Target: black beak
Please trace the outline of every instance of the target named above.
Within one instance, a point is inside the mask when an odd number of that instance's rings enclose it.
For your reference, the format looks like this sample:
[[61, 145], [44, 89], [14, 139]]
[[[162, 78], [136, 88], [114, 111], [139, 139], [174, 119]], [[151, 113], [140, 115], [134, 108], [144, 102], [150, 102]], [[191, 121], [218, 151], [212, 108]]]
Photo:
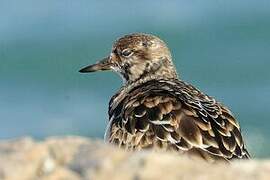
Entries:
[[100, 61], [99, 61], [95, 64], [90, 65], [85, 67], [78, 71], [81, 73], [87, 73], [99, 71], [111, 70], [111, 68], [110, 57], [107, 57], [105, 58]]

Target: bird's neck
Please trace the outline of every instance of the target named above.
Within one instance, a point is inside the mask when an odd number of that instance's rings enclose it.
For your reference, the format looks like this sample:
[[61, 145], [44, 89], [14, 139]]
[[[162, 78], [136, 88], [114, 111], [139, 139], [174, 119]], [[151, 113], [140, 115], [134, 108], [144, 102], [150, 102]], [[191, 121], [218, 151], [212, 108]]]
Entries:
[[[112, 97], [110, 104], [110, 107], [116, 107], [118, 104], [120, 102], [125, 98], [127, 94], [135, 88], [144, 84], [150, 81], [157, 80], [155, 81], [163, 80], [174, 81], [172, 80], [178, 79], [175, 69], [169, 73], [167, 68], [163, 67], [156, 73], [151, 74], [147, 74], [147, 75], [137, 79], [138, 80], [132, 81], [126, 81], [116, 94]], [[173, 66], [172, 68], [174, 68]]]
[[176, 79], [178, 78], [176, 70], [173, 64], [172, 65], [172, 61], [166, 60], [162, 60], [154, 62], [150, 63], [142, 64], [139, 66], [134, 66], [130, 68], [129, 77], [124, 82], [124, 86], [137, 85], [144, 83], [150, 80], [157, 79]]

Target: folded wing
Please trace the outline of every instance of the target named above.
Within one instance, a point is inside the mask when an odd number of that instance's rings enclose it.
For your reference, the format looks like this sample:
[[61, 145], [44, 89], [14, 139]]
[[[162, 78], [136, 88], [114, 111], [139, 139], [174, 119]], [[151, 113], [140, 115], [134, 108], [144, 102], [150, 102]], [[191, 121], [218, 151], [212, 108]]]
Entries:
[[192, 86], [179, 82], [170, 83], [159, 81], [160, 82], [146, 84], [133, 90], [110, 110], [109, 114], [112, 122], [110, 128], [109, 141], [127, 149], [137, 149], [154, 148], [162, 150], [171, 150], [186, 153], [195, 154], [210, 161], [214, 161], [218, 159], [229, 160], [236, 158], [250, 158], [244, 144], [240, 131], [240, 127], [238, 123], [227, 108], [208, 96], [203, 94]]

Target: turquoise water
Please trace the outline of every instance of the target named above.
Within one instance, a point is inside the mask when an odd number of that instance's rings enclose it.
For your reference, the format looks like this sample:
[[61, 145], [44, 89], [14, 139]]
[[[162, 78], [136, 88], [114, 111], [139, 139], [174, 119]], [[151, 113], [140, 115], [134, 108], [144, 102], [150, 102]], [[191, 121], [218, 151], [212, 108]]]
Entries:
[[251, 154], [256, 157], [270, 157], [269, 127], [270, 95], [270, 75], [269, 71], [270, 63], [270, 4], [266, 1], [247, 1], [241, 0], [236, 2], [232, 0], [214, 2], [209, 0], [201, 2], [173, 1], [140, 1], [136, 2], [116, 1], [67, 1], [54, 0], [46, 1], [38, 1], [0, 0], [0, 123], [0, 139], [9, 138], [27, 135], [39, 138], [55, 135], [81, 135], [102, 138], [107, 120], [107, 108], [109, 99], [121, 85], [121, 79], [113, 73], [80, 74], [77, 72], [82, 66], [92, 63], [108, 54], [112, 43], [118, 37], [131, 32], [143, 32], [156, 34], [167, 42], [172, 51], [177, 69], [181, 77], [208, 94], [215, 97], [231, 108], [240, 123]]

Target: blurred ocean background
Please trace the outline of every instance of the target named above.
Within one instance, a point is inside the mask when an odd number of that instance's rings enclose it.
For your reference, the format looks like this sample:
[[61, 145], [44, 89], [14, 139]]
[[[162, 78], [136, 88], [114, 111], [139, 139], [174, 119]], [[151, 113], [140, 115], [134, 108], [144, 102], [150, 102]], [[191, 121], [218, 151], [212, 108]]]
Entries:
[[77, 70], [109, 54], [113, 42], [122, 35], [134, 32], [143, 32], [157, 35], [167, 42], [172, 51], [176, 66], [181, 77], [208, 94], [215, 97], [231, 108], [241, 125], [249, 149], [252, 155], [257, 158], [270, 157], [270, 18], [270, 5], [269, 0], [218, 0], [192, 1], [176, 0], [166, 1], [162, 0], [148, 1], [140, 0], [136, 1], [66, 0], [0, 0], [0, 139], [12, 138], [20, 136], [32, 136], [39, 139], [55, 135], [81, 135], [102, 138], [107, 121], [107, 108], [109, 99], [122, 84], [122, 80], [116, 75], [110, 72], [91, 74], [79, 74]]

